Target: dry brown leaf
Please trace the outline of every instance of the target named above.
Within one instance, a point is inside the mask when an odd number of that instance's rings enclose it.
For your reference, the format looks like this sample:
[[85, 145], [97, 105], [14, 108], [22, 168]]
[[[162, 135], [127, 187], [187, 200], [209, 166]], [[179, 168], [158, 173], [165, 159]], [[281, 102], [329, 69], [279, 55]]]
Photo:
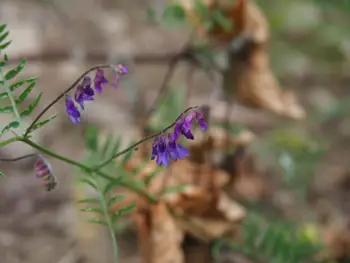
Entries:
[[[190, 23], [197, 28], [200, 33], [215, 41], [218, 45], [227, 44], [236, 39], [237, 41], [244, 36], [249, 36], [249, 40], [231, 57], [232, 64], [229, 78], [233, 78], [235, 83], [234, 88], [234, 96], [244, 104], [248, 106], [266, 109], [278, 115], [285, 116], [297, 120], [305, 118], [306, 112], [291, 92], [283, 92], [277, 79], [270, 67], [267, 47], [269, 39], [269, 26], [266, 17], [253, 0], [238, 0], [232, 7], [232, 1], [224, 0], [208, 0], [204, 3], [211, 9], [215, 8], [221, 11], [226, 18], [234, 24], [232, 30], [226, 31], [218, 25], [214, 27], [214, 30], [209, 32], [204, 29], [203, 24], [203, 20], [194, 8], [194, 4], [195, 0], [178, 0], [185, 8]], [[228, 96], [232, 96], [231, 86], [227, 91]]]
[[211, 241], [217, 238], [234, 234], [239, 224], [245, 215], [245, 211], [243, 207], [231, 199], [224, 193], [218, 190], [193, 187], [180, 194], [177, 199], [168, 204], [177, 216], [182, 227], [189, 233], [199, 239], [205, 241]]
[[159, 204], [145, 206], [139, 205], [133, 215], [138, 231], [142, 258], [144, 263], [184, 263], [184, 255], [181, 246], [184, 236], [183, 231], [177, 226], [175, 221], [169, 213], [165, 203], [157, 203]]

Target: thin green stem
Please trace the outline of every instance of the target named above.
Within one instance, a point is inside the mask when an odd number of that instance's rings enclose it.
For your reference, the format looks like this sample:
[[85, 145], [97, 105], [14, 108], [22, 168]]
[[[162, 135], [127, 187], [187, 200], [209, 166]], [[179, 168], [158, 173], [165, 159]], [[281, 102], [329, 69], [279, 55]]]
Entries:
[[14, 113], [19, 124], [20, 130], [22, 135], [23, 133], [23, 129], [22, 120], [19, 112], [17, 108], [17, 105], [13, 96], [9, 85], [6, 80], [3, 72], [1, 68], [0, 69], [0, 77], [2, 80], [2, 84], [5, 88], [7, 92], [9, 98], [12, 106], [13, 108]]
[[5, 146], [9, 144], [14, 142], [19, 141], [23, 138], [21, 137], [13, 137], [4, 141], [1, 141], [0, 144], [0, 148]]
[[113, 66], [111, 65], [102, 65], [98, 66], [95, 66], [87, 70], [72, 84], [50, 103], [42, 110], [32, 122], [26, 130], [24, 134], [25, 137], [30, 133], [32, 128], [45, 113], [61, 99], [70, 91], [75, 88], [82, 79], [90, 72], [100, 68], [110, 68]]
[[[41, 152], [60, 160], [64, 162], [80, 168], [86, 172], [88, 173], [92, 173], [93, 172], [106, 179], [110, 181], [117, 179], [99, 170], [96, 170], [81, 163], [70, 159], [54, 152], [35, 143], [29, 139], [28, 138], [18, 137], [17, 139], [12, 141], [21, 141], [34, 148]], [[119, 184], [124, 187], [132, 191], [145, 198], [149, 201], [152, 202], [156, 202], [157, 198], [153, 195], [149, 194], [142, 189], [140, 189], [134, 186], [134, 184], [126, 181], [121, 181]]]
[[99, 182], [99, 178], [97, 178], [94, 176], [97, 183], [97, 187], [100, 199], [100, 204], [102, 208], [103, 212], [109, 231], [112, 242], [113, 250], [113, 261], [114, 263], [118, 263], [118, 249], [115, 232], [114, 233], [113, 223], [109, 215], [108, 209], [105, 197], [103, 191]]
[[174, 126], [179, 119], [185, 114], [189, 111], [194, 109], [199, 107], [197, 106], [193, 106], [195, 107], [190, 107], [180, 114], [180, 115], [176, 120], [161, 131], [154, 134], [146, 137], [135, 143], [123, 150], [112, 155], [111, 157], [104, 161], [100, 164], [93, 168], [93, 170], [94, 172], [110, 163], [112, 160], [132, 150], [138, 146], [139, 145], [145, 142], [158, 136], [162, 133], [165, 132]]

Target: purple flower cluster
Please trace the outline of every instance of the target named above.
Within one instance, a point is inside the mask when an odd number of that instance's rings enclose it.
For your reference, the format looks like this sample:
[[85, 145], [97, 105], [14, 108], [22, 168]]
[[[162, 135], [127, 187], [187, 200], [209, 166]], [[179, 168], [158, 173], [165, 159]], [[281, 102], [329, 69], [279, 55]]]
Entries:
[[[82, 83], [78, 85], [75, 91], [74, 100], [70, 95], [66, 95], [65, 99], [66, 109], [69, 117], [74, 124], [80, 123], [80, 117], [81, 115], [79, 110], [75, 103], [79, 105], [82, 110], [84, 110], [84, 101], [93, 101], [94, 99], [95, 91], [100, 94], [102, 93], [103, 87], [109, 83], [109, 82], [105, 75], [103, 68], [97, 68], [95, 76], [93, 82], [93, 89], [92, 86], [92, 80], [89, 76], [85, 76], [82, 81]], [[114, 67], [115, 72], [114, 76], [114, 80], [112, 84], [113, 87], [117, 88], [118, 86], [120, 76], [129, 73], [126, 67], [120, 64]]]
[[155, 138], [152, 145], [152, 155], [151, 160], [154, 160], [156, 157], [156, 164], [161, 165], [168, 166], [171, 159], [175, 161], [182, 158], [189, 156], [189, 151], [184, 147], [177, 142], [182, 134], [187, 139], [193, 140], [194, 137], [191, 131], [191, 128], [193, 120], [196, 120], [199, 126], [202, 130], [206, 130], [209, 127], [205, 121], [202, 113], [198, 111], [193, 111], [189, 113], [180, 117], [175, 124], [173, 133], [169, 133], [167, 138], [163, 133]]

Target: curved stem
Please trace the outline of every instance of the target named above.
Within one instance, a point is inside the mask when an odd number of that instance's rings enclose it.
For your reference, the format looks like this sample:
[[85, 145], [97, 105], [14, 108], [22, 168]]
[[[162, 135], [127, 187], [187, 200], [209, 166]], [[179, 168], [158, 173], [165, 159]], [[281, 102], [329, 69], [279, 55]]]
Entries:
[[109, 65], [101, 65], [99, 66], [95, 66], [87, 70], [72, 84], [55, 99], [44, 108], [32, 122], [26, 130], [24, 134], [25, 138], [28, 135], [33, 127], [44, 114], [62, 98], [64, 97], [66, 93], [67, 93], [76, 87], [78, 84], [84, 77], [86, 75], [92, 71], [93, 71], [100, 68], [110, 68], [113, 66]]
[[0, 161], [7, 162], [14, 162], [28, 158], [37, 156], [37, 153], [32, 153], [34, 154], [29, 154], [15, 158], [0, 158]]
[[4, 141], [1, 141], [0, 144], [0, 148], [5, 146], [9, 144], [14, 142], [19, 141], [23, 138], [19, 136], [16, 137], [13, 137]]
[[[41, 152], [60, 160], [64, 162], [80, 168], [85, 171], [85, 172], [90, 173], [94, 172], [100, 176], [110, 181], [117, 179], [97, 169], [93, 169], [79, 162], [70, 159], [66, 157], [56, 153], [33, 142], [27, 138], [19, 137], [21, 138], [17, 138], [17, 141], [21, 141], [27, 144]], [[133, 182], [121, 181], [119, 184], [124, 187], [132, 191], [145, 198], [149, 201], [153, 203], [157, 201], [156, 197], [150, 194], [149, 194], [142, 189], [137, 188]]]
[[93, 171], [97, 171], [99, 169], [103, 167], [109, 163], [114, 159], [132, 150], [138, 146], [146, 141], [156, 137], [160, 135], [162, 133], [168, 130], [173, 127], [180, 118], [189, 111], [194, 109], [199, 107], [197, 106], [193, 106], [195, 107], [191, 107], [187, 108], [184, 112], [183, 111], [180, 115], [174, 122], [159, 132], [146, 137], [130, 146], [123, 150], [114, 154], [108, 159], [104, 161], [100, 164], [93, 168]]

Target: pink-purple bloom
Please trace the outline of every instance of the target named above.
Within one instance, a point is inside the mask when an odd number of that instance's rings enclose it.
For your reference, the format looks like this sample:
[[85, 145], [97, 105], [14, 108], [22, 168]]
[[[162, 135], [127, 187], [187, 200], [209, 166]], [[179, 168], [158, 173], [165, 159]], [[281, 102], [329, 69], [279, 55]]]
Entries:
[[164, 134], [162, 134], [156, 138], [153, 143], [152, 148], [152, 155], [151, 160], [157, 158], [156, 161], [157, 164], [160, 165], [168, 166], [169, 165], [170, 157], [167, 146], [166, 138], [165, 138]]
[[175, 161], [179, 159], [183, 159], [185, 157], [189, 156], [189, 151], [184, 147], [176, 142], [176, 138], [175, 134], [171, 133], [169, 133], [168, 138], [168, 151], [170, 155], [171, 158]]
[[104, 70], [102, 68], [98, 68], [100, 69], [97, 69], [94, 81], [94, 87], [96, 91], [100, 94], [102, 93], [102, 86], [107, 84], [108, 83], [108, 79], [104, 76]]
[[80, 121], [80, 113], [76, 106], [75, 106], [74, 102], [70, 96], [66, 95], [66, 110], [68, 114], [69, 117], [73, 123], [74, 124], [78, 124]]
[[76, 102], [80, 105], [81, 109], [85, 110], [84, 109], [84, 101], [90, 101], [94, 100], [94, 91], [91, 87], [91, 78], [87, 76], [85, 76], [82, 83], [77, 87], [74, 97]]
[[170, 162], [170, 158], [175, 161], [182, 158], [189, 156], [189, 151], [184, 147], [177, 142], [181, 135], [188, 139], [193, 140], [194, 138], [191, 129], [192, 123], [195, 119], [199, 126], [202, 130], [206, 130], [209, 127], [205, 121], [202, 113], [198, 111], [193, 111], [185, 115], [181, 116], [177, 122], [175, 123], [174, 132], [168, 134], [168, 139], [167, 141], [163, 133], [159, 136], [153, 141], [152, 150], [152, 155], [151, 160], [157, 158], [156, 163], [160, 165], [168, 166]]

